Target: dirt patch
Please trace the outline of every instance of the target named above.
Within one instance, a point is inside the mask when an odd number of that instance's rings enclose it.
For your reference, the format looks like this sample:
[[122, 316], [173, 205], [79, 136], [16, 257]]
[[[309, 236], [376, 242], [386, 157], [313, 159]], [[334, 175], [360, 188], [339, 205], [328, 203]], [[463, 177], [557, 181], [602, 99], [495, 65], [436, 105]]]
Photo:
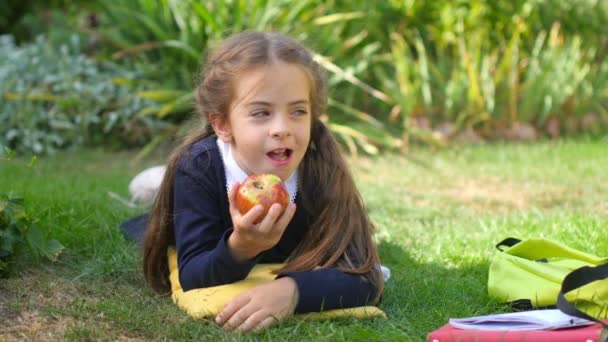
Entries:
[[530, 194], [520, 187], [515, 187], [512, 183], [511, 185], [501, 184], [494, 180], [467, 180], [461, 181], [451, 187], [446, 189], [445, 194], [452, 200], [463, 203], [466, 206], [477, 210], [482, 209], [494, 209], [500, 211], [523, 209], [529, 206], [530, 200]]
[[9, 315], [8, 310], [8, 302], [4, 294], [6, 290], [4, 290], [0, 287], [0, 297], [0, 322], [5, 322], [8, 318]]
[[593, 212], [595, 212], [601, 215], [608, 217], [608, 201], [603, 201], [605, 202], [598, 202], [594, 205], [593, 210]]
[[547, 184], [533, 184], [522, 182], [515, 182], [503, 181], [496, 178], [484, 178], [479, 179], [456, 180], [454, 184], [442, 191], [451, 201], [460, 203], [464, 206], [476, 212], [489, 212], [506, 213], [514, 211], [525, 210], [531, 207], [550, 208], [564, 205], [565, 202], [574, 202], [579, 195], [575, 193], [577, 189], [569, 189]]
[[[396, 200], [405, 205], [411, 206], [440, 208], [445, 207], [456, 207], [474, 213], [486, 213], [507, 214], [516, 211], [524, 211], [533, 208], [551, 209], [561, 207], [565, 205], [581, 206], [585, 196], [584, 183], [572, 185], [516, 179], [488, 174], [461, 174], [451, 169], [436, 168], [432, 173], [420, 172], [417, 167], [402, 162], [398, 159], [392, 167], [377, 170], [377, 165], [387, 163], [383, 160], [375, 162], [371, 159], [359, 158], [355, 164], [355, 174], [359, 182], [377, 192], [384, 193], [388, 196], [394, 195]], [[385, 179], [392, 179], [389, 185]], [[419, 164], [413, 161], [409, 164]]]
[[77, 310], [75, 315], [70, 314], [77, 306], [95, 307], [99, 300], [86, 285], [73, 282], [68, 279], [57, 278], [52, 271], [44, 270], [36, 270], [22, 273], [17, 277], [6, 279], [0, 287], [0, 341], [58, 341], [67, 339], [88, 340], [107, 339], [125, 341], [139, 340], [138, 338], [128, 337], [121, 333], [120, 329], [114, 326], [104, 318], [103, 312], [91, 316], [86, 314], [81, 317]]
[[44, 314], [39, 311], [44, 306], [52, 303], [56, 305], [65, 305], [69, 303], [53, 294], [47, 290], [59, 291], [64, 286], [55, 286], [47, 281], [49, 275], [44, 272], [28, 272], [16, 277], [4, 280], [0, 290], [0, 320], [2, 324], [0, 328], [0, 341], [21, 341], [25, 340], [46, 341], [55, 341], [63, 339], [67, 328], [75, 321], [71, 317], [53, 316]]
[[0, 328], [0, 340], [5, 341], [21, 341], [25, 340], [46, 341], [55, 341], [63, 339], [67, 328], [73, 324], [74, 320], [68, 317], [49, 317], [45, 315], [41, 315], [38, 311], [22, 311], [13, 317], [10, 317], [3, 321], [3, 324]]

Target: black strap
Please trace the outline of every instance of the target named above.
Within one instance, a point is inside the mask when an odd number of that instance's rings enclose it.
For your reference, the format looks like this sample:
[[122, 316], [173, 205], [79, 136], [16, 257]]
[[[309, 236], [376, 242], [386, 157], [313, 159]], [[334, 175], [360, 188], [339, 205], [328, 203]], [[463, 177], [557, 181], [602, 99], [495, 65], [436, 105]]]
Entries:
[[516, 238], [510, 237], [508, 238], [507, 238], [497, 244], [496, 247], [498, 250], [502, 251], [505, 250], [500, 247], [511, 247], [521, 242], [521, 240]]
[[[512, 247], [517, 244], [521, 242], [521, 240], [516, 238], [510, 237], [509, 237], [500, 242], [496, 245], [496, 247], [499, 251], [504, 252], [504, 248], [502, 247]], [[547, 263], [549, 259], [545, 258], [543, 258], [535, 261], [540, 262], [542, 262]]]
[[134, 217], [124, 222], [120, 225], [120, 229], [127, 240], [131, 240], [136, 241], [138, 245], [142, 246], [144, 241], [145, 236], [145, 232], [149, 219], [149, 214], [147, 213], [136, 217]]
[[608, 323], [603, 322], [579, 310], [565, 298], [564, 294], [581, 287], [592, 282], [608, 278], [608, 264], [593, 267], [585, 266], [577, 269], [569, 273], [564, 279], [562, 283], [561, 290], [558, 295], [556, 307], [566, 314], [582, 318], [600, 323], [605, 329], [608, 329]]

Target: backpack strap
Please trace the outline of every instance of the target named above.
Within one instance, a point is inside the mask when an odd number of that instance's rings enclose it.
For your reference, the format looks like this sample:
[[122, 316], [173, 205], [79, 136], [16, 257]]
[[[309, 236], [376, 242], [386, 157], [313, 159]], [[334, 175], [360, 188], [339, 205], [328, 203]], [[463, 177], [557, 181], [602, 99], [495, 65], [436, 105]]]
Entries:
[[576, 308], [576, 307], [565, 298], [564, 294], [581, 287], [592, 282], [608, 278], [608, 264], [604, 264], [599, 266], [593, 267], [585, 266], [577, 269], [569, 273], [563, 280], [560, 292], [559, 292], [556, 305], [558, 309], [567, 314], [600, 323], [604, 329], [608, 329], [608, 324], [585, 313]]
[[511, 247], [521, 242], [521, 240], [516, 238], [510, 237], [507, 238], [497, 244], [496, 247], [499, 251], [504, 251], [503, 247]]
[[[518, 311], [527, 311], [535, 309], [530, 299], [519, 299], [507, 303], [515, 310]], [[494, 246], [501, 252], [504, 252], [506, 248], [509, 248], [514, 246], [523, 241], [517, 238], [512, 237], [508, 237], [503, 240]], [[543, 261], [542, 259], [537, 261]]]

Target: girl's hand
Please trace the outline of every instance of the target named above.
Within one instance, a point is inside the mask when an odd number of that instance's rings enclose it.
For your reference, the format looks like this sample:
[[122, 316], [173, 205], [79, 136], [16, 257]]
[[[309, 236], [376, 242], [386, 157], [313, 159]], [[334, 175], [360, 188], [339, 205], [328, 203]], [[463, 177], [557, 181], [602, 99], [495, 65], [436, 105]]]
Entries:
[[258, 224], [254, 224], [255, 220], [263, 213], [263, 207], [260, 205], [256, 205], [245, 214], [241, 214], [236, 206], [236, 194], [239, 184], [235, 182], [232, 186], [228, 194], [231, 215], [234, 229], [228, 240], [228, 246], [233, 255], [237, 260], [241, 261], [250, 259], [271, 248], [279, 241], [283, 233], [295, 212], [295, 204], [291, 203], [289, 204], [282, 215], [280, 215], [281, 209], [280, 204], [273, 204], [269, 210], [265, 218]]
[[224, 330], [241, 332], [258, 331], [268, 327], [274, 323], [293, 315], [298, 299], [298, 292], [296, 283], [292, 278], [284, 277], [273, 281], [269, 283], [257, 286], [248, 291], [237, 296], [228, 303], [224, 307], [215, 319], [216, 323], [224, 326]]

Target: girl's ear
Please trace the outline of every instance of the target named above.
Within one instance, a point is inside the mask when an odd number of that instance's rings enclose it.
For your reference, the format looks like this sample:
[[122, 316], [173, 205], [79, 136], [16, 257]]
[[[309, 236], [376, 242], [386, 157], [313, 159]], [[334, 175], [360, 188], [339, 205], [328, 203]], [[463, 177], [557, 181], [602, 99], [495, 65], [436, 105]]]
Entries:
[[209, 113], [209, 119], [215, 133], [223, 142], [228, 143], [232, 143], [232, 135], [231, 128], [229, 123], [222, 114], [218, 113]]

